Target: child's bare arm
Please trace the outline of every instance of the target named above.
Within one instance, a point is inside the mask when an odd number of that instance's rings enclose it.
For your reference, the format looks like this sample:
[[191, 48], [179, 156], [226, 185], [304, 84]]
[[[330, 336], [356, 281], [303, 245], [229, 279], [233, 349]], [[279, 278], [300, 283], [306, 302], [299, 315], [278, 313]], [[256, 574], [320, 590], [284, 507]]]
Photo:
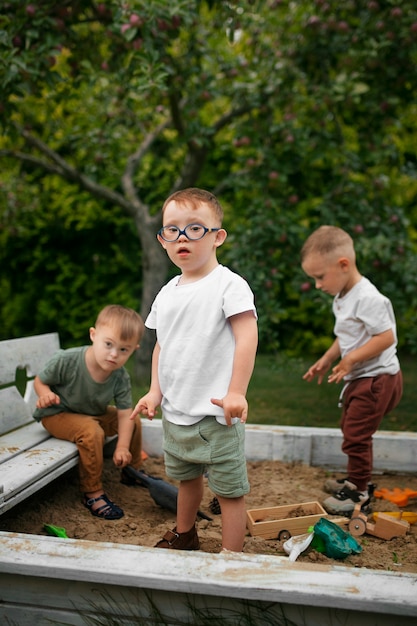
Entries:
[[123, 410], [118, 410], [117, 414], [118, 418], [118, 433], [117, 444], [113, 456], [113, 460], [116, 466], [120, 467], [124, 467], [130, 463], [132, 459], [132, 456], [129, 449], [134, 428], [134, 422], [129, 419], [132, 411], [131, 409], [125, 409]]
[[50, 387], [41, 381], [41, 380], [37, 375], [34, 380], [34, 388], [38, 398], [36, 405], [37, 408], [42, 409], [46, 408], [50, 406], [60, 404], [60, 397], [52, 391]]
[[257, 323], [253, 311], [248, 311], [233, 316], [229, 318], [235, 340], [235, 351], [232, 374], [227, 394], [221, 399], [211, 398], [212, 403], [223, 408], [226, 422], [231, 427], [233, 417], [238, 417], [242, 423], [246, 422], [248, 414], [248, 404], [246, 398], [246, 394], [254, 366], [258, 341]]
[[370, 338], [368, 342], [356, 349], [350, 352], [333, 368], [331, 373], [328, 378], [328, 382], [340, 382], [346, 374], [350, 373], [356, 364], [360, 362], [369, 360], [377, 356], [392, 345], [395, 341], [394, 332], [390, 329], [386, 331]]

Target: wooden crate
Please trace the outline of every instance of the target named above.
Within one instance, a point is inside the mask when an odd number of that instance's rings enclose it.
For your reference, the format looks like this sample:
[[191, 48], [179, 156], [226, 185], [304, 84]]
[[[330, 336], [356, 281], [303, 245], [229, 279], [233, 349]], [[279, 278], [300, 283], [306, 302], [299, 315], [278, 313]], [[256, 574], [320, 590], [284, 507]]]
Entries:
[[265, 539], [286, 539], [294, 535], [300, 535], [308, 532], [308, 528], [313, 525], [322, 517], [328, 518], [328, 515], [320, 503], [316, 501], [288, 505], [247, 510], [247, 526], [249, 531], [252, 536], [259, 536]]

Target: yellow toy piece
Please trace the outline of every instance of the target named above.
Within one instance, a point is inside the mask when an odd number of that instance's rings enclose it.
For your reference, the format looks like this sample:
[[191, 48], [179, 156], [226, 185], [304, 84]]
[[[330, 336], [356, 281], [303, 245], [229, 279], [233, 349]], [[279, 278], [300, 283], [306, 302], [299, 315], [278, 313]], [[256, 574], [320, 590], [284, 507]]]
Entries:
[[[397, 519], [406, 521], [410, 524], [414, 524], [417, 520], [417, 513], [409, 511], [410, 512], [404, 511], [384, 511], [383, 514], [391, 516]], [[377, 520], [379, 512], [374, 512], [372, 515], [374, 520]]]

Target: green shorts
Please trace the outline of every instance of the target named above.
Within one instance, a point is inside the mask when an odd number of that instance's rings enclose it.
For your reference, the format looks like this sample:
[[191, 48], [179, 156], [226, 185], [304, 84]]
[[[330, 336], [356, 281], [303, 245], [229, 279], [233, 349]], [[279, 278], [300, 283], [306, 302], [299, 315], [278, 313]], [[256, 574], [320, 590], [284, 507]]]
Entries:
[[245, 453], [245, 425], [239, 422], [230, 427], [221, 424], [212, 416], [207, 416], [192, 426], [175, 425], [163, 418], [164, 449], [166, 473], [170, 477], [179, 481], [191, 480], [203, 475], [208, 469], [208, 486], [217, 495], [227, 498], [237, 498], [249, 493], [250, 489], [248, 480]]

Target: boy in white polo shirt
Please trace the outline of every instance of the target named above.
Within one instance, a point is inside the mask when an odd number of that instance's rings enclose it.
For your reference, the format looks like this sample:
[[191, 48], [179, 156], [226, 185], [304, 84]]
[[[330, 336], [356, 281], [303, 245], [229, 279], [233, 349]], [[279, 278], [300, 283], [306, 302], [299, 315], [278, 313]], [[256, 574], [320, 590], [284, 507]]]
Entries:
[[369, 508], [370, 498], [368, 491], [373, 465], [372, 438], [384, 416], [397, 406], [402, 394], [402, 376], [396, 352], [397, 339], [395, 318], [392, 305], [389, 299], [380, 293], [372, 283], [358, 272], [353, 241], [347, 232], [335, 226], [322, 226], [307, 239], [301, 251], [302, 267], [306, 274], [314, 279], [317, 288], [333, 296], [333, 311], [336, 319], [334, 330], [336, 338], [331, 346], [318, 361], [309, 368], [303, 378], [309, 382], [317, 376], [320, 385], [326, 373], [337, 359], [342, 358], [332, 369], [328, 379], [329, 383], [345, 381], [341, 401], [343, 409], [341, 423], [343, 438], [342, 450], [348, 457], [347, 478], [326, 481], [324, 489], [333, 494], [322, 503], [329, 513], [350, 515], [358, 502], [363, 509]]

